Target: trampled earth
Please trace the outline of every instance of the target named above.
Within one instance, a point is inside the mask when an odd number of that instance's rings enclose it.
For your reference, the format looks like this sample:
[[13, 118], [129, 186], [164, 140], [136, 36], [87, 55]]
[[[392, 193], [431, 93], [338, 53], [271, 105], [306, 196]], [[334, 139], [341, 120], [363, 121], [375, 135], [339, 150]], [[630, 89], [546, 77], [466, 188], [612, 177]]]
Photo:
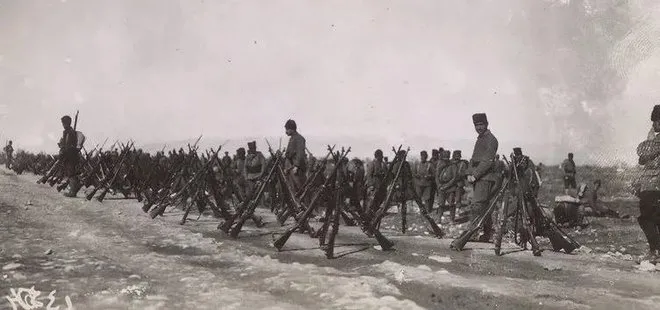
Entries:
[[[41, 292], [37, 299], [46, 309], [51, 291], [56, 290], [54, 305], [66, 310], [65, 295], [76, 309], [660, 309], [660, 276], [658, 272], [641, 270], [630, 258], [644, 250], [643, 237], [634, 220], [592, 219], [590, 227], [570, 234], [587, 247], [571, 255], [550, 251], [548, 242], [541, 242], [545, 249], [541, 258], [508, 244], [507, 255], [496, 257], [489, 243], [468, 243], [464, 252], [449, 251], [450, 239], [436, 239], [424, 234], [422, 229], [404, 235], [395, 230], [382, 229], [386, 236], [396, 243], [394, 252], [378, 251], [376, 240], [367, 238], [358, 227], [341, 226], [337, 242], [336, 254], [346, 254], [336, 259], [326, 259], [317, 242], [302, 234], [294, 234], [280, 253], [270, 245], [278, 234], [287, 228], [277, 225], [266, 209], [257, 211], [270, 223], [258, 230], [249, 221], [237, 240], [233, 240], [217, 230], [218, 220], [208, 216], [191, 216], [186, 225], [178, 225], [182, 212], [169, 209], [164, 216], [153, 220], [140, 210], [140, 204], [133, 200], [107, 198], [103, 203], [77, 198], [66, 198], [49, 186], [36, 184], [37, 176], [16, 174], [2, 170], [0, 178], [0, 309], [11, 309], [11, 289], [30, 288]], [[611, 201], [611, 206], [633, 215], [635, 200]], [[386, 228], [396, 224], [396, 217], [381, 226]]]

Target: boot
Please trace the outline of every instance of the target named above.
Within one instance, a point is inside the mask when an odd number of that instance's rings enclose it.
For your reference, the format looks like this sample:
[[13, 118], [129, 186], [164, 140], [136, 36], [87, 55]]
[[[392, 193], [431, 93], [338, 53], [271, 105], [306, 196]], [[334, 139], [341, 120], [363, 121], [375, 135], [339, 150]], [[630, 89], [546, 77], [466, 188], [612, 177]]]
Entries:
[[71, 177], [69, 183], [69, 192], [65, 193], [64, 196], [66, 197], [70, 197], [72, 198], [77, 197], [77, 194], [81, 188], [82, 187], [77, 177]]
[[635, 263], [640, 264], [644, 261], [648, 261], [652, 264], [656, 264], [660, 262], [660, 254], [658, 250], [654, 249], [650, 249], [647, 253], [643, 255], [636, 259]]
[[646, 220], [639, 216], [638, 218], [638, 222], [647, 239], [649, 246], [650, 250], [647, 256], [651, 257], [652, 256], [657, 256], [657, 253], [660, 248], [660, 233], [657, 224], [651, 221]]

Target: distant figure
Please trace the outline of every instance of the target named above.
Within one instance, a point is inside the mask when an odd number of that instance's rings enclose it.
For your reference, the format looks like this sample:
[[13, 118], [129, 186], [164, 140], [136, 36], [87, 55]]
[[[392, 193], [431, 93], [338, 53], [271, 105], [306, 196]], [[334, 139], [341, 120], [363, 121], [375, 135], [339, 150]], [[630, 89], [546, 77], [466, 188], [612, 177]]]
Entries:
[[6, 154], [6, 167], [7, 169], [11, 169], [12, 164], [13, 160], [13, 152], [14, 150], [12, 144], [12, 142], [11, 139], [5, 147], [4, 150]]
[[[447, 186], [453, 178], [452, 172], [450, 168], [450, 161], [451, 151], [442, 149], [444, 150], [439, 151], [440, 159], [439, 159], [435, 168], [435, 182], [437, 189], [436, 193], [438, 205], [438, 211], [441, 215], [446, 209], [447, 211], [447, 206], [449, 186]], [[429, 210], [430, 213], [433, 210]]]
[[461, 159], [462, 154], [460, 150], [454, 150], [450, 164], [445, 170], [445, 173], [451, 177], [450, 181], [444, 184], [440, 189], [445, 192], [450, 213], [450, 219], [453, 223], [456, 219], [456, 210], [461, 204], [464, 192], [465, 180], [465, 173], [468, 167], [468, 162]]
[[77, 170], [80, 159], [80, 154], [77, 146], [78, 144], [76, 131], [71, 126], [72, 120], [70, 116], [66, 115], [61, 118], [61, 122], [64, 129], [63, 135], [58, 144], [60, 149], [59, 154], [62, 161], [64, 172], [64, 176], [68, 178], [69, 192], [63, 194], [67, 197], [76, 197], [78, 192], [82, 186], [78, 178], [78, 174]]
[[244, 177], [246, 180], [246, 198], [249, 199], [254, 196], [257, 189], [257, 183], [266, 173], [266, 161], [265, 157], [261, 152], [257, 151], [256, 141], [248, 142], [248, 148], [247, 155], [245, 159], [244, 170]]
[[290, 137], [285, 153], [285, 170], [293, 191], [298, 192], [304, 184], [306, 180], [306, 172], [307, 168], [306, 159], [306, 141], [304, 137], [297, 132], [297, 125], [295, 121], [289, 118], [285, 124], [285, 134]]
[[311, 154], [313, 153], [308, 153], [307, 170], [307, 178], [311, 177], [313, 172], [314, 172], [317, 162], [316, 158]]
[[573, 153], [568, 153], [568, 158], [564, 160], [562, 164], [562, 168], [564, 172], [564, 190], [566, 195], [568, 195], [569, 189], [577, 189], [576, 178], [576, 165], [573, 159]]
[[598, 195], [598, 191], [601, 186], [601, 180], [595, 180], [592, 187], [590, 188], [587, 187], [587, 192], [582, 197], [578, 197], [583, 201], [583, 204], [590, 208], [591, 212], [586, 213], [587, 216], [605, 217], [616, 218], [626, 218], [630, 216], [626, 215], [622, 216], [616, 211], [606, 207], [605, 205], [599, 202]]
[[235, 183], [238, 187], [239, 193], [238, 193], [242, 199], [246, 199], [246, 179], [244, 173], [245, 168], [246, 156], [245, 148], [241, 148], [237, 149], [236, 154], [234, 159], [230, 161], [231, 169]]
[[229, 156], [229, 152], [224, 152], [225, 155], [224, 156], [221, 160], [223, 164], [225, 167], [229, 167], [230, 166], [232, 162], [232, 158]]

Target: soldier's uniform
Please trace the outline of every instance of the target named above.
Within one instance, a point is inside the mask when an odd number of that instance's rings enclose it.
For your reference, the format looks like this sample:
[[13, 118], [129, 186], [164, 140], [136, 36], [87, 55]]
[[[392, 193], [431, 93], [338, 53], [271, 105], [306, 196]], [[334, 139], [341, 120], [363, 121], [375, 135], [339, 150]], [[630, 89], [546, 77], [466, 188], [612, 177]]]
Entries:
[[573, 159], [573, 154], [569, 152], [568, 158], [564, 160], [562, 164], [562, 168], [564, 172], [564, 188], [566, 193], [570, 189], [577, 189], [576, 178], [576, 165]]
[[[247, 184], [244, 172], [245, 170], [245, 160], [246, 156], [244, 148], [238, 148], [235, 157], [232, 161], [232, 159], [227, 156], [223, 158], [223, 164], [229, 162], [231, 169], [231, 177], [238, 189], [238, 195], [243, 199], [250, 199], [246, 197]], [[230, 158], [227, 161], [225, 158]]]
[[363, 201], [365, 194], [365, 169], [362, 161], [357, 158], [351, 159], [351, 165], [349, 165], [349, 180], [351, 181], [352, 193], [350, 197], [351, 205], [359, 206], [361, 201]]
[[306, 173], [307, 178], [310, 178], [315, 169], [314, 169], [317, 162], [316, 158], [311, 154], [308, 154], [307, 169], [307, 175]]
[[222, 163], [225, 167], [229, 167], [232, 163], [232, 158], [230, 157], [228, 152], [225, 152], [225, 154], [222, 159], [221, 161]]
[[247, 199], [250, 199], [254, 195], [257, 188], [257, 182], [265, 175], [266, 171], [266, 160], [264, 155], [260, 152], [256, 150], [256, 141], [248, 142], [248, 150], [247, 155], [245, 159], [243, 175], [246, 180], [246, 190], [245, 190]]
[[461, 159], [461, 150], [454, 150], [450, 164], [445, 170], [447, 175], [445, 178], [451, 177], [450, 181], [449, 181], [443, 185], [442, 190], [447, 194], [447, 202], [449, 203], [450, 217], [451, 221], [455, 221], [456, 211], [461, 204], [464, 193], [465, 180], [465, 176], [468, 166], [468, 162]]
[[374, 199], [378, 198], [373, 207], [378, 209], [380, 202], [382, 202], [382, 197], [374, 197], [377, 190], [386, 179], [388, 170], [387, 163], [383, 161], [383, 154], [381, 150], [376, 150], [374, 154], [374, 159], [367, 164], [366, 175], [365, 173], [367, 191], [366, 192], [367, 205]]
[[[487, 129], [488, 122], [486, 114], [480, 113], [473, 115], [473, 122], [475, 126], [480, 125], [486, 125], [485, 130], [478, 135], [469, 164], [468, 170], [468, 174], [474, 178], [472, 208], [473, 214], [472, 218], [474, 218], [487, 207], [491, 199], [496, 194], [497, 190], [495, 186], [500, 177], [495, 170], [496, 163], [495, 161], [498, 148], [498, 141], [489, 129]], [[484, 234], [479, 241], [488, 241], [493, 233], [493, 226], [492, 217], [487, 216], [483, 226]]]
[[285, 159], [285, 170], [293, 191], [296, 192], [300, 190], [303, 186], [305, 184], [307, 167], [305, 149], [306, 151], [306, 141], [304, 137], [297, 132], [297, 126], [294, 120], [288, 120], [285, 124], [285, 128], [290, 138], [284, 155]]
[[78, 178], [78, 171], [77, 171], [80, 160], [80, 153], [77, 147], [78, 142], [77, 139], [77, 135], [75, 131], [71, 126], [71, 118], [68, 116], [63, 116], [61, 120], [64, 128], [63, 135], [58, 144], [60, 149], [59, 156], [61, 156], [63, 166], [64, 176], [68, 178], [69, 182], [69, 192], [63, 194], [68, 197], [76, 197], [78, 192], [82, 186]]
[[660, 132], [660, 105], [655, 105], [651, 115], [651, 120], [653, 123], [653, 129], [646, 141], [640, 143], [637, 149], [637, 153], [639, 157], [639, 164], [645, 166], [639, 181], [637, 190], [640, 201], [639, 202], [640, 214], [638, 218], [638, 222], [647, 239], [649, 246], [649, 252], [644, 259], [648, 259], [654, 263], [660, 260], [660, 135], [657, 133]]
[[422, 201], [429, 212], [431, 212], [433, 207], [433, 199], [435, 183], [434, 180], [434, 168], [432, 163], [426, 159], [428, 155], [426, 151], [422, 151], [420, 154], [422, 160], [414, 164], [412, 171], [415, 181], [416, 190]]
[[438, 205], [439, 205], [438, 212], [442, 213], [443, 211], [447, 209], [447, 199], [448, 194], [444, 187], [447, 183], [451, 181], [451, 173], [447, 170], [450, 166], [450, 151], [443, 150], [438, 153], [440, 153], [440, 157], [435, 168], [435, 182], [437, 189], [436, 193]]

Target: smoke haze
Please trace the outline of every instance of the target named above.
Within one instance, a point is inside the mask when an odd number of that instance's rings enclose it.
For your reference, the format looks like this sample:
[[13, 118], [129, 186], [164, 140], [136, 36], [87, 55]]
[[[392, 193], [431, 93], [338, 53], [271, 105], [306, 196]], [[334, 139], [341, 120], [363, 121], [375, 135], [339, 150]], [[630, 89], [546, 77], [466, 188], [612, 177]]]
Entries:
[[353, 148], [355, 156], [370, 156], [375, 148], [389, 149], [393, 144], [410, 144], [414, 153], [436, 147], [461, 148], [468, 157], [476, 134], [471, 123], [472, 113], [485, 112], [500, 143], [500, 152], [508, 154], [513, 146], [520, 146], [537, 161], [558, 163], [569, 150], [575, 153], [577, 162], [597, 163], [634, 162], [634, 148], [646, 135], [650, 125], [650, 111], [660, 95], [655, 89], [660, 73], [660, 55], [657, 50], [659, 12], [654, 1], [544, 1], [540, 0], [406, 1], [241, 1], [127, 0], [0, 1], [0, 87], [1, 139], [12, 139], [18, 149], [53, 152], [61, 133], [60, 116], [80, 110], [79, 129], [88, 136], [88, 145], [116, 139], [134, 139], [141, 145], [194, 138], [204, 133], [204, 139], [231, 140], [231, 148], [247, 142], [245, 137], [282, 136], [284, 121], [293, 117], [315, 153], [323, 152], [325, 143], [342, 143]]

